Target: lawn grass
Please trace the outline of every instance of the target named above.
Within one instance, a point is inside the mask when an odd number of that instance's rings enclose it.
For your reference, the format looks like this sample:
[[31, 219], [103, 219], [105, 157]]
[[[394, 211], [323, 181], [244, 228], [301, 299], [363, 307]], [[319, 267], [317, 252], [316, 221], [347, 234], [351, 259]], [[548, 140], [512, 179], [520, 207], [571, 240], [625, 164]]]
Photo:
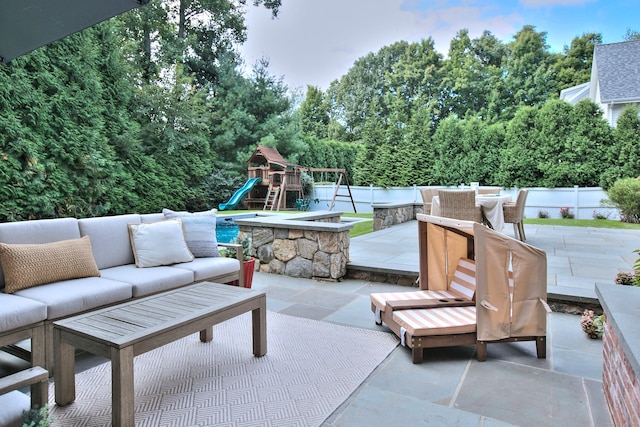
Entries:
[[640, 224], [632, 224], [616, 220], [598, 219], [573, 219], [539, 218], [524, 218], [524, 224], [548, 225], [557, 226], [590, 227], [599, 228], [624, 229], [640, 229]]

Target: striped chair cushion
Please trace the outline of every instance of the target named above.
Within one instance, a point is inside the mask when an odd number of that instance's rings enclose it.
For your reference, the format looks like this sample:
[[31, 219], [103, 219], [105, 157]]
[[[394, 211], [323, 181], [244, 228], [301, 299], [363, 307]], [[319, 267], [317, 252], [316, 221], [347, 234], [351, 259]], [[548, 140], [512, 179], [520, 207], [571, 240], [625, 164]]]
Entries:
[[476, 306], [468, 306], [466, 307], [449, 307], [425, 309], [404, 310], [394, 311], [393, 316], [393, 320], [413, 336], [427, 336], [451, 334], [471, 333], [476, 332], [477, 327], [476, 320]]
[[476, 270], [474, 261], [466, 258], [461, 258], [458, 262], [453, 278], [449, 286], [449, 291], [456, 293], [468, 300], [473, 299], [476, 289], [476, 280], [475, 276]]
[[401, 301], [427, 299], [446, 299], [459, 298], [467, 300], [472, 300], [475, 294], [475, 261], [463, 258], [458, 261], [454, 277], [449, 285], [449, 289], [444, 291], [432, 291], [428, 290], [401, 292], [396, 292], [374, 293], [370, 294], [370, 298], [373, 305], [382, 311], [385, 311], [387, 301]]
[[385, 311], [387, 301], [396, 301], [417, 300], [428, 299], [455, 298], [459, 296], [456, 292], [456, 294], [446, 291], [430, 291], [426, 290], [424, 291], [392, 292], [376, 293], [370, 294], [371, 302], [382, 311]]

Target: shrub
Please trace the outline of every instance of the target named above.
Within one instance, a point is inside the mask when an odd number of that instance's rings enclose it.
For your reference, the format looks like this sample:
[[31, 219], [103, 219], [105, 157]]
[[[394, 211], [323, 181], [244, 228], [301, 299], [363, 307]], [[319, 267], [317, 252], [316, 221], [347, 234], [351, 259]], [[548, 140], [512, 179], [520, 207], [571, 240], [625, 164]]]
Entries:
[[620, 212], [621, 221], [631, 223], [640, 223], [640, 179], [632, 178], [625, 178], [615, 182], [607, 192], [608, 199], [604, 199], [601, 201], [604, 205], [616, 207]]
[[605, 220], [609, 219], [610, 213], [611, 212], [600, 212], [596, 210], [594, 210], [593, 213], [593, 218], [597, 220], [599, 219], [601, 220]]
[[570, 208], [566, 207], [564, 207], [560, 209], [560, 214], [563, 219], [572, 219], [574, 218], [574, 214], [570, 211]]
[[540, 210], [538, 212], [538, 218], [549, 218], [549, 213], [548, 211]]

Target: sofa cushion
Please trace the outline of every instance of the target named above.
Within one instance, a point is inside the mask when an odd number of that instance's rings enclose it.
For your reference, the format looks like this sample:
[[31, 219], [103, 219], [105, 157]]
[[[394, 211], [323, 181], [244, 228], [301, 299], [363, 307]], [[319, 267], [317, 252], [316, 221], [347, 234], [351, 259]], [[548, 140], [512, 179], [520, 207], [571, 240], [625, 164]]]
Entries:
[[16, 295], [38, 301], [47, 305], [47, 320], [52, 320], [113, 304], [129, 300], [132, 296], [132, 284], [99, 277], [90, 277], [78, 279], [61, 281], [42, 286], [19, 290]]
[[155, 223], [135, 224], [129, 224], [129, 230], [131, 246], [133, 250], [136, 266], [140, 268], [152, 267], [192, 261], [194, 258], [188, 248], [185, 240], [182, 221], [179, 219], [172, 219]]
[[133, 297], [141, 297], [159, 292], [177, 288], [194, 282], [194, 272], [187, 270], [182, 270], [166, 266], [159, 266], [151, 268], [138, 268], [133, 264], [101, 270], [102, 277], [114, 280], [123, 281], [131, 284]]
[[[0, 242], [5, 243], [29, 243], [33, 244], [46, 243], [65, 240], [81, 238], [76, 218], [60, 218], [58, 219], [49, 219], [0, 223]], [[4, 286], [4, 277], [0, 273], [0, 288]]]
[[13, 293], [19, 290], [52, 282], [100, 275], [91, 250], [91, 242], [88, 235], [79, 239], [65, 240], [56, 242], [40, 244], [16, 244], [0, 243], [0, 263], [3, 269], [5, 282], [5, 293]]
[[195, 281], [200, 281], [227, 275], [238, 274], [240, 267], [240, 263], [236, 258], [216, 257], [210, 258], [197, 258], [188, 263], [175, 264], [172, 268], [189, 270], [193, 272]]
[[19, 391], [15, 390], [0, 396], [0, 426], [9, 427], [19, 427], [23, 426], [22, 412], [30, 409], [31, 402], [30, 401], [30, 397]]
[[94, 258], [99, 269], [108, 268], [121, 265], [132, 264], [135, 262], [129, 239], [128, 224], [141, 222], [140, 215], [134, 214], [91, 218], [78, 219], [78, 225], [81, 235], [88, 235], [91, 239]]
[[186, 212], [178, 212], [167, 209], [163, 209], [163, 214], [166, 219], [181, 218], [184, 225], [185, 237], [188, 246], [190, 250], [196, 258], [203, 257], [215, 257], [219, 256], [218, 246], [216, 236], [216, 210], [214, 209], [208, 211], [192, 213]]
[[47, 306], [40, 302], [15, 295], [0, 293], [0, 305], [2, 312], [0, 319], [0, 333], [24, 327], [47, 319]]

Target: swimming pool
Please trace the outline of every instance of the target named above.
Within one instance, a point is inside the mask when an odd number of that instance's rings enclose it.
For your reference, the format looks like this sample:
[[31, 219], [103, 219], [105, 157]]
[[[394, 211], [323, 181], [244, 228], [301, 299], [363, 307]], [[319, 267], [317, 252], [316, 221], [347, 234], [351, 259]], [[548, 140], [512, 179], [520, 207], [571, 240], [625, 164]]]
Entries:
[[230, 243], [233, 239], [237, 237], [239, 232], [239, 226], [235, 224], [234, 219], [247, 218], [252, 218], [258, 215], [254, 213], [249, 214], [240, 214], [228, 216], [217, 216], [216, 221], [216, 238], [218, 242], [225, 243]]

